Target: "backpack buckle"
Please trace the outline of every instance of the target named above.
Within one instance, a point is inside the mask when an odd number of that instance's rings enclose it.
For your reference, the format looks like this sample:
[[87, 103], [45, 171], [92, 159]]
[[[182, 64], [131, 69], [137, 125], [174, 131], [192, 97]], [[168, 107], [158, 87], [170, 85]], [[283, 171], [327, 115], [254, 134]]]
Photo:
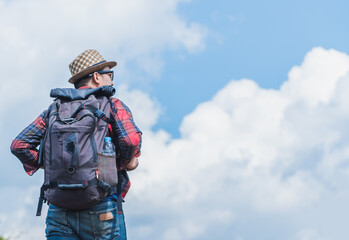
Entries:
[[107, 117], [105, 113], [102, 111], [98, 109], [99, 110], [96, 110], [94, 114], [96, 115], [96, 117], [103, 120]]
[[73, 174], [75, 171], [75, 167], [70, 166], [70, 167], [67, 168], [67, 172], [70, 174]]
[[62, 121], [62, 122], [66, 124], [71, 124], [77, 121], [77, 119], [73, 118], [65, 118], [60, 120]]
[[104, 191], [110, 194], [112, 191], [112, 187], [108, 184], [105, 182], [98, 179], [97, 186], [103, 190]]

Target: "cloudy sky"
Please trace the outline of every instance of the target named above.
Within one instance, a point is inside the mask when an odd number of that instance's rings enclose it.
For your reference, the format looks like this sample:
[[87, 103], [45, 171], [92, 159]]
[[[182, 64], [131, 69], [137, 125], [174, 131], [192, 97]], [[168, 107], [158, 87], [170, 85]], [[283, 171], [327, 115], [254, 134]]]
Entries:
[[346, 240], [348, 235], [349, 197], [349, 62], [348, 3], [343, 0], [321, 1], [277, 0], [255, 1], [141, 0], [122, 1], [118, 0], [50, 0], [0, 0], [0, 68], [2, 75], [0, 86], [0, 146], [4, 168], [0, 178], [0, 234], [16, 239], [44, 239], [45, 216], [35, 217], [36, 204], [43, 175], [41, 171], [31, 177], [27, 176], [18, 160], [9, 153], [9, 146], [13, 138], [50, 104], [49, 90], [56, 87], [70, 87], [68, 64], [81, 52], [89, 48], [98, 49], [107, 60], [117, 60], [116, 77], [117, 96], [132, 109], [135, 120], [143, 132], [143, 148], [139, 168], [131, 174], [132, 186], [125, 203], [129, 239], [186, 240], [207, 239], [248, 240]]

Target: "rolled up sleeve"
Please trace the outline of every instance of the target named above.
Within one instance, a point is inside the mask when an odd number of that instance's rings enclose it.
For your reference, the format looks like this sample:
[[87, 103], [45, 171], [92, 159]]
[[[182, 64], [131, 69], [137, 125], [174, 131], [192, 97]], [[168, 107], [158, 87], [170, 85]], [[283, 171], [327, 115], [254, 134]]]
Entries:
[[23, 165], [24, 169], [28, 175], [33, 175], [37, 171], [39, 167], [38, 162], [38, 150], [37, 148], [40, 144], [40, 140], [44, 137], [46, 126], [46, 122], [45, 124], [44, 117], [46, 112], [44, 112], [28, 126], [13, 140], [10, 148], [11, 152], [20, 160]]
[[115, 131], [114, 143], [119, 151], [120, 169], [124, 169], [128, 162], [134, 157], [140, 156], [140, 152], [142, 140], [142, 133], [135, 123], [132, 114], [130, 110], [124, 103], [117, 99], [112, 98], [113, 107], [112, 109], [115, 120], [114, 132]]

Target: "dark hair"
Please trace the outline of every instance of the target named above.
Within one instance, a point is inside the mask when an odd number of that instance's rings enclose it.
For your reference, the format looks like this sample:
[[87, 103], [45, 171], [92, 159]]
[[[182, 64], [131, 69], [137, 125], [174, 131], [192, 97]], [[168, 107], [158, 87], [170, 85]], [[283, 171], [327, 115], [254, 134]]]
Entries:
[[91, 79], [91, 77], [90, 76], [87, 76], [83, 77], [79, 79], [74, 82], [74, 87], [77, 89], [83, 86], [86, 86], [89, 82]]

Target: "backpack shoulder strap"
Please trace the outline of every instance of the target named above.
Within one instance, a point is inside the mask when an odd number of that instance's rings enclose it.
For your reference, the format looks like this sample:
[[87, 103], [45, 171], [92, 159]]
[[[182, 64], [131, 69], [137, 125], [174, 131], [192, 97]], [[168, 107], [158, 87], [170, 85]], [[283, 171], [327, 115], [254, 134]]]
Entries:
[[52, 110], [57, 108], [57, 101], [54, 101], [49, 107], [46, 111], [43, 118], [46, 126], [46, 128], [42, 138], [40, 139], [39, 152], [38, 159], [38, 163], [39, 167], [43, 166], [43, 155], [44, 143], [46, 132], [48, 128], [49, 122], [49, 118], [52, 111]]
[[98, 118], [110, 124], [113, 124], [115, 122], [113, 118], [107, 117], [106, 113], [105, 113], [101, 110], [97, 108], [90, 106], [84, 106], [84, 108], [89, 110]]
[[110, 118], [113, 121], [110, 123], [112, 127], [113, 134], [116, 134], [115, 124], [116, 122], [116, 118], [115, 120], [114, 114], [116, 114], [117, 110], [114, 106], [114, 103], [112, 101], [110, 97], [108, 97], [108, 101], [110, 104], [111, 109], [109, 110], [111, 111]]
[[[43, 155], [44, 143], [45, 137], [49, 122], [49, 118], [51, 113], [53, 109], [57, 108], [57, 101], [54, 101], [48, 108], [45, 113], [44, 117], [44, 121], [46, 125], [45, 133], [43, 138], [41, 138], [39, 148], [38, 165], [39, 167], [43, 166]], [[36, 216], [41, 216], [41, 213], [43, 202], [46, 202], [44, 195], [44, 191], [48, 188], [47, 187], [44, 182], [40, 190], [40, 195], [37, 208]]]
[[44, 120], [46, 124], [46, 126], [48, 126], [49, 120], [50, 115], [51, 113], [54, 109], [58, 109], [58, 100], [54, 100], [54, 102], [50, 105], [46, 111], [45, 115], [44, 116]]

